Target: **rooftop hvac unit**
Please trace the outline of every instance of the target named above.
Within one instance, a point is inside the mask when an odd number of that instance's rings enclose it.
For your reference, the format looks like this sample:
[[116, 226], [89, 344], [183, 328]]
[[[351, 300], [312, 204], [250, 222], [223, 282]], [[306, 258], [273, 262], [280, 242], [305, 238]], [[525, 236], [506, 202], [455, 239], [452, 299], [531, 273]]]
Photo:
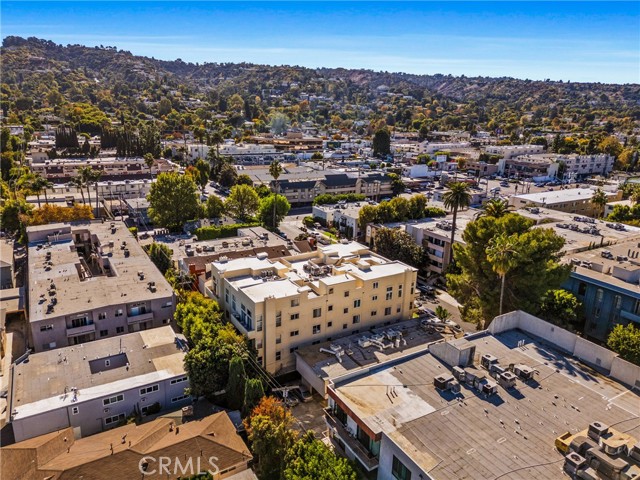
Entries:
[[497, 393], [497, 384], [491, 380], [485, 379], [479, 384], [479, 390], [483, 393], [487, 395], [492, 395]]
[[497, 364], [498, 360], [497, 357], [494, 356], [490, 354], [483, 354], [481, 358], [481, 366], [490, 371], [493, 364]]
[[594, 421], [589, 425], [588, 430], [588, 436], [595, 441], [599, 441], [600, 437], [608, 432], [608, 426], [598, 421]]
[[511, 369], [516, 376], [526, 381], [532, 379], [534, 374], [534, 370], [532, 368], [522, 364], [513, 365], [513, 369]]
[[448, 390], [449, 381], [450, 382], [454, 381], [454, 380], [453, 376], [444, 374], [437, 376], [434, 379], [434, 386], [439, 390], [445, 391]]
[[452, 372], [455, 379], [461, 382], [465, 382], [465, 373], [464, 369], [458, 366], [454, 366], [452, 369]]
[[585, 458], [574, 452], [570, 452], [565, 458], [565, 462], [564, 467], [565, 471], [571, 475], [575, 475], [578, 471], [583, 469], [587, 467], [587, 462]]
[[501, 374], [508, 371], [508, 367], [498, 364], [499, 363], [495, 363], [490, 366], [489, 371], [489, 372], [492, 377], [497, 379]]
[[516, 386], [516, 376], [512, 372], [506, 371], [507, 372], [500, 373], [497, 377], [498, 384], [504, 388], [508, 389]]

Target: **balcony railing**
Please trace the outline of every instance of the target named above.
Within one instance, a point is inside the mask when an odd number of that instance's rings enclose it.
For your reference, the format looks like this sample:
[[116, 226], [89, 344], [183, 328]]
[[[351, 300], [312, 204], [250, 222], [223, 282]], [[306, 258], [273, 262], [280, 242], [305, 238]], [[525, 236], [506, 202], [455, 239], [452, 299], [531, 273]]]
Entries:
[[91, 333], [95, 333], [96, 329], [95, 324], [92, 323], [90, 324], [77, 327], [73, 327], [67, 328], [66, 333], [67, 337], [72, 337]]
[[128, 314], [127, 319], [128, 324], [135, 324], [154, 319], [154, 313], [152, 312], [146, 312], [144, 313], [140, 313], [136, 315], [134, 315]]
[[360, 443], [343, 425], [338, 419], [333, 416], [329, 410], [325, 410], [325, 420], [330, 428], [334, 429], [340, 439], [352, 450], [359, 460], [368, 471], [371, 471], [377, 468], [379, 464], [379, 460]]

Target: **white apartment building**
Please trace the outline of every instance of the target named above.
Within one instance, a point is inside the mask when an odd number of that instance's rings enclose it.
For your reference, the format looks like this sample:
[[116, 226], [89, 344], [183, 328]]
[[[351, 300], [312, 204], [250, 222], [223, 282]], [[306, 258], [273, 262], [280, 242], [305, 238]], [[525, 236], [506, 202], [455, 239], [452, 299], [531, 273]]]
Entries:
[[270, 373], [282, 373], [295, 369], [295, 351], [300, 347], [367, 330], [373, 326], [387, 325], [411, 318], [413, 313], [417, 270], [401, 262], [388, 260], [373, 253], [366, 247], [353, 241], [320, 247], [313, 252], [272, 260], [263, 255], [255, 257], [229, 260], [222, 258], [211, 264], [211, 278], [205, 285], [205, 294], [218, 301], [227, 318], [247, 337], [258, 353], [258, 360]]
[[493, 146], [489, 146], [485, 147], [485, 152], [492, 155], [501, 155], [506, 160], [522, 155], [531, 155], [545, 153], [545, 148], [541, 145], [536, 145], [528, 144], [526, 145], [515, 145]]
[[358, 225], [359, 213], [363, 205], [367, 205], [367, 202], [358, 202], [353, 203], [330, 205], [317, 205], [313, 206], [312, 213], [313, 218], [322, 218], [328, 225], [332, 225], [339, 230], [342, 234], [351, 239], [356, 239], [360, 236], [361, 232]]
[[615, 157], [605, 154], [595, 154], [593, 155], [560, 155], [556, 158], [558, 162], [563, 162], [565, 166], [565, 177], [578, 179], [593, 175], [600, 175], [607, 176], [613, 169]]

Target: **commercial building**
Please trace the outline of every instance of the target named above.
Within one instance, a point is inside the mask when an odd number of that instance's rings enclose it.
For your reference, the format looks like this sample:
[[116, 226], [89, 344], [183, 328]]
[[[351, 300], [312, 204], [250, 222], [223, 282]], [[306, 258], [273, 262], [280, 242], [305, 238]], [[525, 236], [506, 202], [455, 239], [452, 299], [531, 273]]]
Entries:
[[[494, 319], [488, 330], [458, 339], [427, 344], [423, 349], [383, 363], [373, 363], [362, 369], [335, 379], [328, 387], [329, 404], [325, 418], [334, 444], [369, 473], [369, 477], [381, 480], [523, 478], [566, 479], [561, 467], [565, 457], [556, 447], [561, 439], [582, 431], [592, 422], [614, 426], [636, 438], [640, 435], [638, 420], [639, 395], [625, 386], [640, 381], [640, 368], [620, 359], [615, 353], [523, 312], [513, 312]], [[619, 463], [620, 471], [633, 473], [633, 462]]]
[[166, 280], [122, 222], [91, 222], [61, 223], [28, 227], [28, 262], [27, 285], [31, 345], [36, 352], [70, 345], [83, 344], [94, 340], [157, 327], [171, 323], [175, 309], [174, 292]]
[[[590, 201], [596, 190], [589, 188], [574, 188], [570, 189], [558, 189], [553, 191], [525, 194], [520, 194], [512, 195], [509, 199], [509, 204], [518, 209], [528, 206], [541, 207], [579, 215], [594, 216], [602, 214], [599, 207]], [[605, 193], [609, 202], [621, 199], [622, 191]]]
[[191, 401], [185, 390], [190, 385], [184, 369], [184, 357], [187, 351], [185, 338], [175, 334], [170, 326], [98, 341], [30, 355], [26, 360], [13, 365], [9, 404], [10, 419], [16, 442], [69, 427], [79, 436], [88, 436], [124, 424], [131, 415], [143, 416], [169, 408], [177, 408]]
[[615, 325], [632, 323], [640, 327], [640, 251], [640, 235], [636, 234], [634, 240], [574, 254], [568, 260], [573, 266], [569, 278], [563, 287], [576, 295], [583, 305], [583, 313], [586, 318], [584, 332], [587, 336], [604, 342]]
[[417, 270], [399, 261], [390, 261], [373, 253], [366, 247], [352, 241], [320, 247], [315, 251], [274, 260], [269, 259], [263, 254], [253, 258], [228, 259], [222, 258], [211, 264], [211, 280], [206, 282], [205, 291], [207, 295], [217, 300], [226, 317], [246, 336], [257, 351], [258, 359], [270, 373], [279, 373], [295, 369], [295, 351], [301, 346], [313, 344], [368, 329], [375, 326], [386, 325], [412, 318]]
[[212, 471], [214, 480], [257, 480], [247, 464], [253, 459], [247, 446], [238, 435], [227, 413], [219, 412], [198, 420], [183, 422], [182, 417], [162, 417], [140, 425], [130, 424], [85, 438], [75, 438], [73, 429], [67, 428], [4, 447], [0, 451], [1, 474], [3, 478], [18, 480], [47, 479], [55, 480], [74, 479], [112, 480], [129, 478], [172, 479], [191, 477], [201, 472]]

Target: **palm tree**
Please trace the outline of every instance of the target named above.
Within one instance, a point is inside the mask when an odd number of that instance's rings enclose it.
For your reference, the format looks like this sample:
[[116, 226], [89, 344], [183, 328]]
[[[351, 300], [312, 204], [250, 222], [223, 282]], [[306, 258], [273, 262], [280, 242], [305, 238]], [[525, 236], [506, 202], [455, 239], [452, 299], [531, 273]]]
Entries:
[[597, 211], [596, 215], [600, 218], [604, 215], [604, 209], [608, 201], [608, 198], [605, 192], [599, 187], [594, 193], [591, 199], [592, 204], [597, 207]]
[[87, 204], [86, 203], [84, 195], [84, 190], [83, 190], [85, 183], [80, 171], [79, 170], [77, 176], [71, 179], [70, 183], [80, 191], [82, 198], [83, 204]]
[[152, 168], [155, 162], [154, 156], [150, 153], [146, 153], [145, 155], [144, 153], [144, 160], [145, 164], [149, 170], [150, 174], [150, 178], [153, 180]]
[[518, 237], [516, 234], [509, 236], [503, 233], [494, 237], [490, 240], [486, 249], [487, 259], [492, 266], [493, 271], [498, 274], [501, 279], [501, 287], [499, 313], [502, 316], [505, 283], [506, 276], [515, 265], [519, 254], [518, 245]]
[[450, 263], [453, 263], [453, 246], [455, 239], [455, 235], [458, 209], [468, 207], [471, 201], [471, 196], [468, 191], [468, 184], [460, 182], [455, 182], [449, 185], [449, 191], [446, 192], [443, 197], [445, 208], [452, 210], [453, 215], [451, 236], [450, 243]]
[[476, 216], [477, 218], [482, 217], [487, 217], [500, 218], [508, 213], [513, 207], [505, 200], [495, 198], [487, 201], [484, 207], [484, 210], [480, 211]]
[[40, 194], [44, 192], [45, 200], [46, 204], [48, 204], [47, 191], [48, 188], [52, 187], [53, 184], [45, 178], [38, 174], [36, 174], [29, 183], [29, 188], [37, 197], [38, 206], [40, 209]]
[[438, 319], [445, 321], [451, 318], [452, 314], [446, 309], [440, 305], [438, 305], [435, 309], [434, 313]]
[[273, 227], [276, 228], [276, 209], [278, 189], [278, 179], [283, 171], [282, 166], [278, 160], [274, 160], [269, 167], [269, 171], [270, 175], [274, 178], [275, 183], [274, 184], [274, 190], [273, 213]]

